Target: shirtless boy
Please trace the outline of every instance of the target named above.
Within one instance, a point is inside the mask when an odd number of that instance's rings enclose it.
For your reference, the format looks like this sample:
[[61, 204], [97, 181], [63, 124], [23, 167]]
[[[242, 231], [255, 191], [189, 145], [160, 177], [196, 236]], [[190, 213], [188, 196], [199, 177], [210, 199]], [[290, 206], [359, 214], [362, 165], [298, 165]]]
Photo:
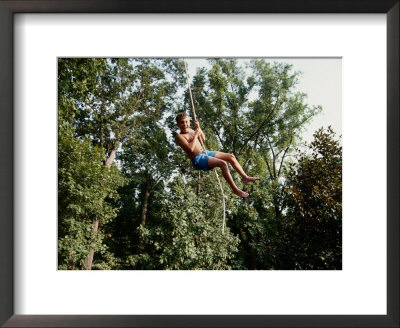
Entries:
[[194, 169], [207, 171], [215, 167], [220, 167], [223, 175], [235, 194], [243, 198], [248, 198], [249, 194], [239, 189], [235, 184], [230, 173], [227, 163], [228, 161], [242, 178], [243, 183], [246, 184], [249, 182], [259, 180], [259, 177], [250, 177], [245, 173], [233, 154], [230, 154], [217, 151], [207, 151], [207, 156], [203, 151], [199, 139], [203, 142], [205, 141], [205, 136], [200, 127], [198, 121], [193, 122], [196, 128], [196, 132], [190, 128], [190, 117], [185, 113], [179, 113], [176, 117], [177, 126], [179, 127], [180, 133], [176, 135], [177, 142], [186, 153], [191, 160]]

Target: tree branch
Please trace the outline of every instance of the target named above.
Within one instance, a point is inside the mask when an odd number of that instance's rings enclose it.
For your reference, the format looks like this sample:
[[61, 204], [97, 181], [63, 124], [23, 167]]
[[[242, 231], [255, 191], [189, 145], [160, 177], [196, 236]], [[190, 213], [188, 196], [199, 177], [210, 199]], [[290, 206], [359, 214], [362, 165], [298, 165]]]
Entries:
[[278, 178], [280, 175], [281, 169], [283, 165], [283, 161], [285, 157], [287, 152], [291, 145], [293, 140], [293, 135], [292, 135], [288, 146], [285, 150], [283, 155], [282, 156], [280, 166], [278, 172]]
[[272, 115], [274, 113], [278, 106], [279, 100], [279, 93], [277, 96], [277, 99], [273, 109], [270, 112], [267, 117], [260, 125], [256, 130], [255, 132], [250, 135], [244, 143], [241, 149], [239, 150], [238, 155], [239, 156], [247, 145], [250, 140], [261, 131], [265, 124], [268, 122]]
[[274, 178], [272, 174], [270, 165], [269, 164], [268, 160], [267, 158], [266, 162], [269, 173], [271, 180], [275, 179]]
[[218, 130], [214, 127], [214, 133], [217, 137], [221, 144], [222, 146], [223, 143], [220, 135]]
[[267, 140], [272, 153], [272, 158], [273, 174], [275, 180], [276, 178], [276, 167], [275, 163], [276, 159], [275, 153], [272, 146], [270, 141], [269, 138], [268, 133], [267, 136]]

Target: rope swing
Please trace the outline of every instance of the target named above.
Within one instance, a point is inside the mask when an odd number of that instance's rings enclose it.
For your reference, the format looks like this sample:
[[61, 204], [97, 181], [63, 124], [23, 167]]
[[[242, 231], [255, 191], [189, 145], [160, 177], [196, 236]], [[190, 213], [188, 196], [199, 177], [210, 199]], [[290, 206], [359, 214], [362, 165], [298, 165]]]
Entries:
[[[225, 211], [226, 213], [225, 204], [225, 197], [220, 179], [218, 174], [216, 170], [214, 170], [216, 177], [220, 187], [222, 197], [223, 207], [223, 217], [222, 228], [222, 232], [224, 235], [225, 225], [225, 220], [226, 216]], [[189, 79], [186, 62], [184, 58], [183, 60], [185, 69], [188, 88], [191, 100], [193, 117], [196, 122], [197, 118], [194, 103], [191, 89]], [[206, 149], [204, 146], [203, 141], [199, 138], [200, 143], [204, 153], [207, 155]]]

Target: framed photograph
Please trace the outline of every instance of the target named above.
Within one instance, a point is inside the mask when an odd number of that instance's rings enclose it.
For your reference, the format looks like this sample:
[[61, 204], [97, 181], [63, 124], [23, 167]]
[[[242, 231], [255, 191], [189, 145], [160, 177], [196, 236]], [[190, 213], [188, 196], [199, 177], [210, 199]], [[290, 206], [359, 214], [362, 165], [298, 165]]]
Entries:
[[[0, 280], [0, 324], [6, 327], [62, 326], [81, 327], [215, 326], [250, 327], [352, 326], [399, 327], [398, 249], [399, 147], [399, 1], [317, 1], [205, 2], [201, 3], [117, 1], [0, 1], [0, 61], [1, 141], [7, 160], [1, 161]], [[209, 144], [237, 155], [244, 169], [264, 175], [237, 191], [225, 173], [222, 185], [197, 177], [184, 155], [186, 135], [190, 137], [190, 117], [179, 112], [187, 112], [201, 123]], [[291, 135], [300, 134], [301, 125], [322, 111], [326, 121], [318, 121], [303, 138], [310, 142], [315, 138], [314, 150], [327, 146], [338, 161], [327, 164], [326, 181], [304, 198], [296, 187], [306, 176], [281, 168], [287, 153], [295, 158]], [[321, 211], [341, 212], [337, 227], [329, 224], [334, 239], [315, 240], [318, 222], [305, 227], [296, 218], [316, 209], [312, 197], [325, 197], [327, 184], [337, 187], [339, 203], [329, 196]], [[221, 195], [230, 193], [223, 201], [223, 210], [210, 208], [206, 226], [195, 218], [202, 203], [195, 196]], [[273, 210], [270, 218], [285, 214], [274, 236], [256, 221], [261, 208]], [[272, 181], [285, 180], [281, 212], [266, 195], [277, 195]], [[328, 124], [343, 137], [343, 188], [342, 183], [342, 147], [330, 139], [329, 132], [311, 133]], [[297, 165], [313, 166], [312, 181], [324, 167], [299, 154]], [[126, 104], [137, 102], [147, 91], [147, 100], [136, 113], [126, 113]], [[107, 154], [102, 165], [116, 169], [106, 171], [84, 163], [101, 163], [101, 149]], [[158, 195], [157, 201], [148, 204], [146, 184]], [[185, 138], [178, 142], [182, 149], [173, 146], [174, 128]], [[211, 153], [208, 163], [219, 164], [224, 155]], [[233, 156], [225, 159], [242, 176]], [[169, 184], [154, 186], [146, 182], [164, 180]], [[226, 102], [217, 112], [221, 91]], [[246, 202], [235, 196], [245, 197], [248, 191], [254, 197]], [[228, 132], [232, 120], [239, 132]], [[286, 242], [295, 235], [297, 248]], [[97, 219], [84, 223], [79, 216]], [[133, 210], [138, 213], [134, 223], [130, 217]], [[235, 116], [236, 103], [243, 109]], [[104, 104], [111, 109], [106, 113], [101, 109]], [[119, 226], [111, 224], [118, 215]], [[224, 92], [221, 83], [231, 85]], [[99, 138], [90, 131], [101, 131]], [[280, 92], [286, 96], [278, 103]], [[151, 136], [148, 145], [144, 134]], [[75, 186], [75, 181], [88, 181]]]

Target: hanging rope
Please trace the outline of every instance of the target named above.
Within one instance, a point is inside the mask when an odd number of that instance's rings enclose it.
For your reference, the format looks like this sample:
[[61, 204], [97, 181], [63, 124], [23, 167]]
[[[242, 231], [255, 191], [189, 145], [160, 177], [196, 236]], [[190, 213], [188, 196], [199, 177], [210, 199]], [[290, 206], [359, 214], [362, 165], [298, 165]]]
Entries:
[[[220, 181], [219, 176], [216, 170], [214, 170], [217, 180], [219, 184], [222, 196], [223, 208], [223, 217], [222, 228], [222, 232], [224, 235], [226, 216], [225, 197], [222, 185]], [[193, 117], [196, 122], [197, 118], [194, 103], [191, 89], [189, 79], [186, 62], [187, 61], [183, 60], [185, 69], [188, 88], [191, 100]], [[204, 153], [207, 155], [206, 149], [204, 145], [202, 140], [199, 138], [200, 143]]]

